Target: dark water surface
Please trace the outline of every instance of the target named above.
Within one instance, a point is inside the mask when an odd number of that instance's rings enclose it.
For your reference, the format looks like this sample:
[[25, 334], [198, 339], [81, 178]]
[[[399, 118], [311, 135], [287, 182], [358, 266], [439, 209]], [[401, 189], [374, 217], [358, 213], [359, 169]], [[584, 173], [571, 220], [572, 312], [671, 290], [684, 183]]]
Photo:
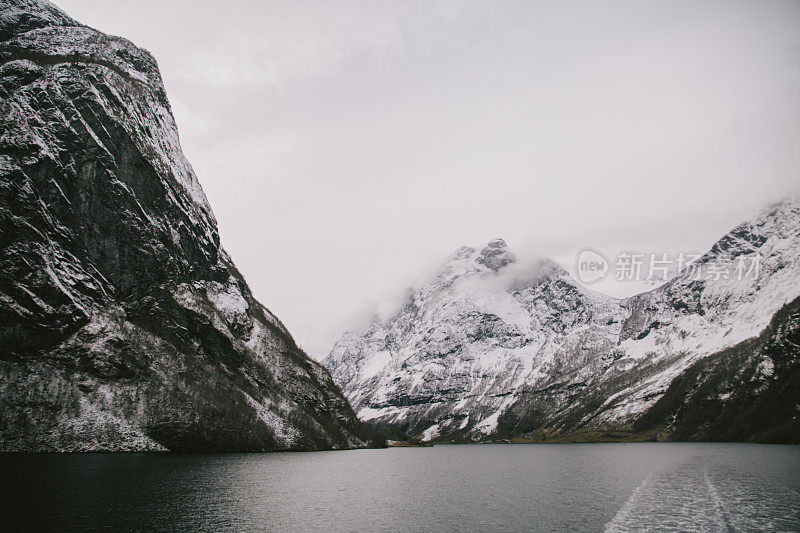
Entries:
[[646, 444], [450, 445], [422, 448], [305, 453], [240, 454], [118, 454], [0, 455], [4, 530], [13, 529], [209, 530], [330, 531], [577, 531], [620, 531], [662, 528], [680, 530], [729, 531], [800, 530], [800, 446], [650, 443]]

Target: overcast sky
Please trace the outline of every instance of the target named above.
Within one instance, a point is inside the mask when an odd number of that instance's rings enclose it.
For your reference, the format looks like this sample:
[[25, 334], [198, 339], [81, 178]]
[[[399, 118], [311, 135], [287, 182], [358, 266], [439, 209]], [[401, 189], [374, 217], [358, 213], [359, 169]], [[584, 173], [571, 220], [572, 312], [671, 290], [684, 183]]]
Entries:
[[144, 1], [62, 0], [55, 2], [76, 19], [105, 32], [126, 37], [156, 56], [179, 127], [182, 144], [217, 215], [223, 242], [259, 299], [280, 317], [311, 356], [322, 358], [343, 330], [359, 325], [378, 308], [383, 309], [462, 244], [478, 246], [499, 235], [523, 253], [552, 256], [570, 266], [581, 248], [592, 247], [610, 255], [624, 249], [651, 252], [703, 251], [733, 226], [800, 185], [800, 1], [455, 2]]

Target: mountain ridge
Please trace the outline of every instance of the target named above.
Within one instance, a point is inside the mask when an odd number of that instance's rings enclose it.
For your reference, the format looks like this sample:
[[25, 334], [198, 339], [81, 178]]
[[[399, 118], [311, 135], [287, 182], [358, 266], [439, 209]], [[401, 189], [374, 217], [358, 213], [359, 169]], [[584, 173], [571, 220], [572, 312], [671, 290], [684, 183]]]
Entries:
[[[429, 285], [417, 288], [407, 306], [422, 309], [412, 316], [401, 312], [373, 324], [364, 335], [345, 334], [324, 361], [362, 419], [387, 427], [403, 429], [426, 440], [480, 441], [502, 438], [531, 438], [532, 432], [556, 438], [618, 434], [625, 438], [668, 439], [674, 434], [654, 428], [644, 428], [639, 420], [653, 419], [651, 411], [677, 377], [717, 353], [754, 342], [769, 328], [793, 328], [794, 314], [786, 314], [787, 323], [776, 325], [771, 321], [798, 296], [800, 248], [800, 205], [795, 194], [731, 229], [688, 269], [656, 288], [621, 300], [584, 288], [559, 266], [542, 280], [520, 278], [524, 283], [475, 291], [465, 286], [453, 292], [449, 262]], [[754, 280], [713, 279], [714, 268], [753, 258], [763, 254], [762, 275]], [[452, 257], [475, 261], [475, 248], [464, 247]], [[784, 438], [794, 441], [800, 438], [795, 422]], [[474, 307], [480, 308], [482, 323], [474, 324]], [[432, 334], [438, 327], [448, 332], [438, 339]], [[705, 435], [684, 429], [675, 435]], [[792, 373], [794, 356], [782, 371]], [[516, 317], [502, 314], [517, 305]], [[473, 265], [460, 271], [476, 273], [480, 268]], [[452, 285], [437, 284], [446, 278]]]

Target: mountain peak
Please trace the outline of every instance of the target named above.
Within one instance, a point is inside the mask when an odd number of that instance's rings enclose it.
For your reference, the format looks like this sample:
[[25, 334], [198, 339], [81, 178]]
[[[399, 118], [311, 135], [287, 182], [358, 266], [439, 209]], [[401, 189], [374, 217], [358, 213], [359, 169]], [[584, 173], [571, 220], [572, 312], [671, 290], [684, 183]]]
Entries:
[[499, 237], [492, 240], [488, 243], [487, 244], [485, 248], [496, 249], [506, 248], [507, 244], [505, 240]]
[[49, 1], [43, 0], [0, 0], [0, 40], [7, 40], [15, 35], [39, 28], [54, 26], [82, 26]]
[[492, 270], [497, 271], [502, 268], [515, 261], [516, 259], [515, 255], [507, 249], [507, 243], [501, 238], [496, 238], [491, 241], [481, 250], [480, 255], [476, 258], [476, 262], [483, 265]]

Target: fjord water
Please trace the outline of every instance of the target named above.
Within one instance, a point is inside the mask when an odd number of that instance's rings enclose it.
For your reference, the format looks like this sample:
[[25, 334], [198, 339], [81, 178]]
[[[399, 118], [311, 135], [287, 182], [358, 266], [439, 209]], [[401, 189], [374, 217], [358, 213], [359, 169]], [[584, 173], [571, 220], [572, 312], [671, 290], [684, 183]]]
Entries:
[[714, 531], [749, 530], [800, 530], [800, 447], [740, 444], [647, 443], [643, 444], [444, 445], [429, 448], [406, 448], [306, 453], [233, 454], [121, 454], [1, 455], [5, 523], [28, 529], [198, 530], [341, 531], [568, 531], [665, 529]]

